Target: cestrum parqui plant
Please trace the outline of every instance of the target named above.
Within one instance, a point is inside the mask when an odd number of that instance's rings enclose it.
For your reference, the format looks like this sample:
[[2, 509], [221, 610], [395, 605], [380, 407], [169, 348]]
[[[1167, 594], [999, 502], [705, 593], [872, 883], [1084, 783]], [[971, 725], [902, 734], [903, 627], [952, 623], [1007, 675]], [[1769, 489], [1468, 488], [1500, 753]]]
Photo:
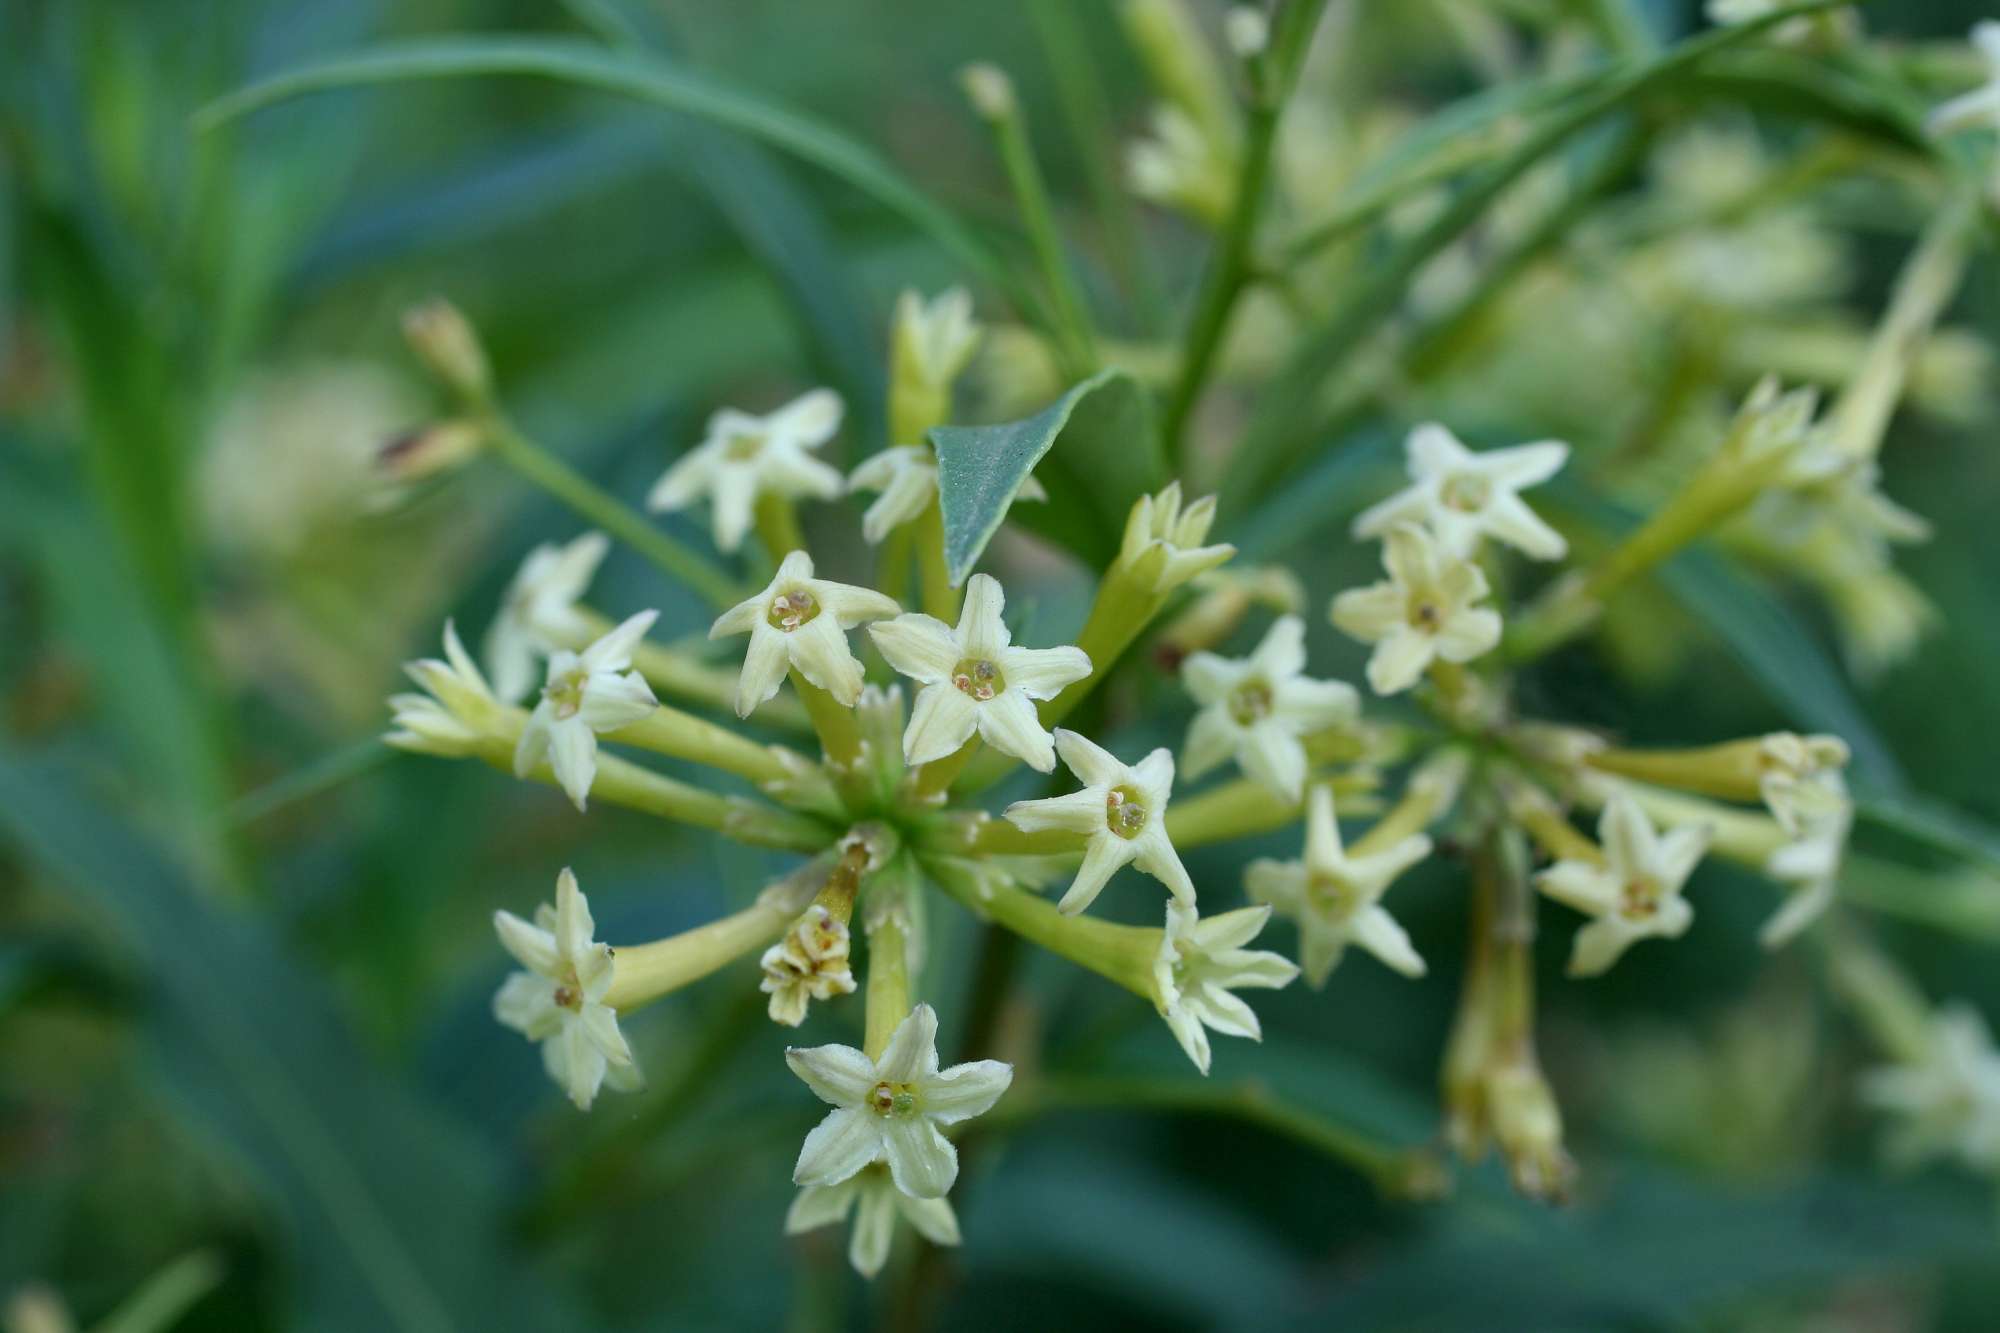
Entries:
[[[585, 602], [601, 539], [536, 551], [487, 639], [493, 688], [448, 624], [443, 658], [410, 666], [420, 691], [393, 698], [396, 747], [485, 763], [567, 791], [797, 860], [748, 906], [676, 935], [615, 946], [599, 941], [572, 877], [536, 925], [502, 915], [501, 940], [525, 969], [505, 982], [496, 1012], [542, 1045], [549, 1071], [578, 1105], [636, 1076], [648, 1035], [634, 1012], [699, 981], [761, 992], [776, 1027], [861, 1035], [786, 1050], [788, 1063], [830, 1110], [799, 1153], [788, 1231], [848, 1222], [853, 1267], [882, 1272], [899, 1217], [934, 1244], [961, 1240], [951, 1203], [960, 1146], [1009, 1131], [1061, 1099], [1065, 1074], [1031, 1058], [1033, 1036], [1003, 1031], [1015, 941], [1055, 954], [1154, 1007], [1164, 1023], [1143, 1036], [1227, 1085], [1243, 1056], [1212, 1039], [1262, 1037], [1246, 993], [1288, 985], [1301, 967], [1252, 943], [1277, 915], [1314, 988], [1350, 985], [1337, 963], [1355, 945], [1416, 984], [1454, 984], [1459, 1006], [1440, 1060], [1447, 1145], [1469, 1158], [1497, 1146], [1521, 1190], [1557, 1197], [1573, 1178], [1560, 1104], [1536, 1054], [1536, 948], [1544, 896], [1584, 912], [1571, 970], [1599, 974], [1642, 938], [1650, 955], [1688, 932], [1708, 858], [1751, 868], [1774, 888], [1771, 947], [1834, 916], [1853, 803], [1842, 740], [1785, 733], [1640, 748], [1553, 715], [1561, 695], [1519, 684], [1543, 659], [1596, 631], [1613, 605], [1677, 554], [1816, 484], [1815, 448], [1840, 450], [1838, 475], [1857, 485], [1956, 271], [1927, 250], [1855, 377], [1822, 421], [1814, 394], [1767, 381], [1693, 442], [1671, 485], [1628, 531], [1605, 532], [1565, 500], [1551, 524], [1522, 497], [1571, 462], [1565, 443], [1473, 449], [1440, 423], [1410, 433], [1406, 487], [1352, 497], [1354, 537], [1380, 541], [1384, 581], [1337, 591], [1324, 611], [1343, 634], [1369, 645], [1367, 701], [1346, 681], [1308, 677], [1302, 598], [1326, 571], [1312, 560], [1229, 571], [1234, 537], [1270, 542], [1255, 500], [1321, 437], [1324, 374], [1355, 346], [1339, 319], [1309, 360], [1267, 384], [1217, 361], [1237, 298], [1311, 246], [1260, 232], [1257, 191], [1272, 148], [1230, 90], [1240, 81], [1271, 112], [1295, 84], [1305, 44], [1281, 10], [1237, 51], [1236, 78], [1206, 76], [1171, 0], [1149, 0], [1128, 14], [1163, 96], [1203, 149], [1150, 184], [1205, 215], [1223, 247], [1183, 349], [1121, 349], [1097, 335], [1055, 235], [1018, 106], [995, 70], [973, 80], [1044, 270], [1009, 337], [1072, 387], [1060, 410], [1002, 423], [956, 424], [955, 384], [981, 338], [966, 295], [902, 299], [889, 341], [887, 431], [847, 481], [818, 454], [842, 423], [841, 400], [817, 388], [766, 418], [726, 410], [653, 492], [656, 509], [710, 502], [717, 560], [566, 471], [507, 421], [467, 325], [444, 386], [483, 435], [482, 453], [513, 467], [712, 605], [711, 639], [747, 636], [740, 667], [704, 652], [694, 623], [653, 642], [651, 612], [620, 620]], [[1218, 1114], [1249, 1113], [1403, 1191], [1442, 1180], [1433, 1150], [1369, 1141], [1274, 1093], [1235, 1084], [1200, 1100]], [[1870, 1085], [1884, 1109], [1921, 1118], [1992, 1084], [1990, 1060], [1950, 1032], [1883, 1042], [1896, 1069]], [[1092, 566], [1073, 599], [1024, 597], [1026, 570], [1048, 585], [1063, 577], [1046, 544], [991, 542], [1034, 471], [1050, 488], [1034, 526]], [[808, 545], [794, 506], [876, 489], [860, 542]], [[947, 972], [929, 940], [959, 905], [985, 932], [981, 967]], [[1441, 903], [1471, 925], [1462, 977], [1429, 979]], [[939, 1058], [937, 1010], [981, 976], [955, 1064]], [[1242, 414], [1194, 410], [1221, 382], [1251, 421], [1237, 448], [1204, 435]], [[1255, 837], [1303, 854], [1216, 867], [1221, 845]], [[1232, 493], [1189, 499], [1175, 474], [1205, 467]], [[1139, 439], [1161, 380], [1171, 381], [1158, 442]], [[1986, 1145], [1989, 1118], [1956, 1119], [1951, 1143]], [[1567, 429], [1582, 464], [1616, 444]], [[1719, 47], [1770, 28], [1782, 9], [1713, 39]], [[538, 659], [547, 681], [530, 711], [516, 704]], [[1309, 281], [1285, 295], [1309, 318], [1322, 296]], [[1129, 395], [1126, 412], [1081, 410], [1098, 393]], [[1162, 738], [1186, 735], [1179, 789]], [[1091, 421], [1117, 420], [1118, 439], [1088, 438]], [[1337, 815], [1367, 821], [1344, 841]]]

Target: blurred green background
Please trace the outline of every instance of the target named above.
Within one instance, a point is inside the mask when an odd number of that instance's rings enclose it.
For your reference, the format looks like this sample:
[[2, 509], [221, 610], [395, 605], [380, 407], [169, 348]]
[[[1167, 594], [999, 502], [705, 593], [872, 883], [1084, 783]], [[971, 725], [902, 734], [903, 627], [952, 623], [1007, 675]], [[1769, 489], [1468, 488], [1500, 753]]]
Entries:
[[[488, 918], [545, 899], [557, 867], [575, 865], [610, 939], [664, 935], [742, 903], [783, 861], [606, 808], [581, 819], [556, 797], [472, 765], [385, 755], [373, 744], [404, 659], [433, 651], [445, 616], [480, 628], [526, 549], [576, 532], [575, 520], [497, 471], [480, 469], [387, 510], [370, 503], [373, 448], [440, 409], [398, 342], [399, 312], [440, 291], [475, 318], [522, 423], [633, 501], [720, 402], [765, 406], [813, 382], [835, 385], [851, 404], [836, 460], [850, 464], [880, 444], [882, 345], [894, 292], [970, 279], [908, 225], [822, 173], [686, 118], [549, 83], [478, 78], [319, 95], [197, 137], [191, 112], [254, 77], [387, 36], [504, 30], [583, 34], [573, 12], [527, 1], [6, 0], [0, 7], [0, 1048], [0, 1295], [40, 1282], [89, 1324], [178, 1257], [205, 1254], [219, 1272], [183, 1328], [805, 1328], [869, 1319], [961, 1329], [1104, 1325], [1454, 1329], [1992, 1329], [2000, 1298], [1992, 1190], [1947, 1170], [1887, 1175], [1850, 1088], [1868, 1054], [1827, 999], [1809, 947], [1767, 957], [1754, 943], [1769, 889], [1713, 866], [1697, 882], [1698, 930], [1682, 947], [1643, 949], [1604, 982], [1567, 985], [1545, 947], [1543, 1046], [1585, 1174], [1577, 1204], [1555, 1212], [1514, 1199], [1495, 1167], [1465, 1169], [1447, 1203], [1385, 1203], [1349, 1170], [1238, 1121], [1088, 1111], [1028, 1119], [980, 1154], [956, 1196], [968, 1243], [943, 1261], [899, 1259], [873, 1291], [850, 1278], [838, 1233], [781, 1235], [795, 1144], [814, 1119], [742, 967], [631, 1024], [652, 1088], [577, 1118], [487, 1006], [504, 967]], [[1867, 719], [1917, 791], [2000, 822], [2000, 612], [1991, 519], [2000, 498], [1990, 390], [1969, 421], [1900, 417], [1885, 457], [1886, 489], [1937, 526], [1903, 564], [1943, 613], [1916, 659], [1869, 682], [1847, 680], [1823, 614], [1807, 601], [1778, 604], [1804, 632], [1797, 668], [1694, 634], [1673, 669], [1641, 677], [1581, 650], [1534, 678], [1538, 707], [1646, 740], [1703, 741], [1802, 722], [1788, 690], [1830, 689]], [[1046, 58], [1025, 8], [872, 0], [635, 5], [670, 57], [843, 126], [984, 228], [1012, 226], [1003, 181], [953, 79], [967, 60], [993, 59], [1014, 74], [1094, 292], [1113, 286], [1078, 146], [1060, 131]], [[1463, 907], [1455, 871], [1433, 865], [1400, 896], [1432, 978], [1414, 986], [1362, 962], [1259, 1003], [1268, 1038], [1218, 1051], [1217, 1079], [1258, 1078], [1341, 1121], [1404, 1143], [1435, 1132], [1435, 1065], [1454, 1001]], [[1930, 993], [2000, 1008], [2000, 879], [1926, 876], [1920, 849], [1861, 889]], [[1180, 1055], [1144, 1006], [1051, 959], [1034, 960], [1021, 1022], [1043, 1024], [1051, 1067], [1176, 1070]], [[1354, 679], [1362, 657], [1317, 612], [1373, 560], [1337, 535], [1388, 476], [1363, 476], [1227, 533], [1307, 578], [1317, 668]], [[1434, 4], [1365, 20], [1367, 86], [1344, 94], [1438, 104], [1472, 86]], [[1076, 4], [1094, 78], [1121, 133], [1140, 128], [1147, 94], [1107, 6]], [[698, 601], [620, 553], [592, 595], [618, 613], [659, 605], [668, 638], [703, 627]], [[1871, 319], [1910, 235], [1871, 221], [1857, 206], [1851, 308]], [[1149, 211], [1145, 239], [1169, 307], [1186, 300], [1205, 252], [1191, 228]], [[950, 1029], [963, 1007], [970, 924], [940, 903], [928, 985]], [[1955, 39], [1985, 7], [1977, 0], [1862, 6], [1875, 32]], [[1089, 590], [1084, 571], [1024, 556], [1036, 623], [1073, 626]], [[823, 566], [865, 570], [853, 507], [807, 514]], [[1250, 853], [1289, 852], [1290, 834], [1191, 854], [1196, 881], [1229, 885]], [[1953, 322], [1990, 332], [2000, 303], [1994, 264], [1980, 260]], [[1176, 739], [1179, 721], [1128, 706], [1129, 745]], [[815, 1014], [802, 1040], [846, 1039], [858, 1013]], [[1105, 322], [1125, 339], [1159, 335], [1141, 302]], [[1650, 6], [1663, 33], [1688, 29], [1692, 6]]]

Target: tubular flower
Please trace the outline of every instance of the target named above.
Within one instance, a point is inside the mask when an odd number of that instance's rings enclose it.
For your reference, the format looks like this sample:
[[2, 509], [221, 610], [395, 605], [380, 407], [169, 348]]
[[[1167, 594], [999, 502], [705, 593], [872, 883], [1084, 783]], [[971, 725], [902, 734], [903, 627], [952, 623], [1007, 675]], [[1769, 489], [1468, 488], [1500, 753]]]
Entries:
[[796, 1235], [840, 1222], [853, 1210], [848, 1253], [851, 1266], [864, 1278], [875, 1278], [888, 1259], [898, 1215], [933, 1245], [959, 1246], [961, 1238], [955, 1213], [947, 1200], [916, 1198], [897, 1188], [885, 1166], [874, 1163], [837, 1185], [803, 1187], [788, 1212], [785, 1223], [786, 1233]]
[[1896, 1117], [1899, 1122], [1887, 1140], [1890, 1156], [1908, 1165], [1936, 1157], [1955, 1156], [1974, 1169], [2000, 1173], [2000, 1058], [1983, 1017], [1966, 1005], [1949, 1005], [1931, 1018], [1928, 1047], [1919, 1061], [1870, 1070], [1862, 1084], [1862, 1096], [1871, 1105]]
[[578, 654], [563, 649], [550, 657], [544, 691], [520, 736], [514, 758], [515, 775], [525, 777], [546, 758], [559, 784], [581, 811], [596, 773], [597, 735], [642, 720], [659, 706], [644, 678], [630, 670], [632, 651], [658, 614], [649, 610], [632, 616]]
[[1083, 790], [1060, 797], [1017, 802], [1008, 807], [1004, 817], [1022, 831], [1067, 830], [1086, 836], [1084, 858], [1071, 885], [1057, 906], [1063, 913], [1074, 914], [1086, 909], [1117, 870], [1129, 862], [1166, 885], [1176, 901], [1193, 906], [1195, 889], [1167, 834], [1165, 816], [1174, 776], [1173, 756], [1164, 748], [1154, 750], [1136, 766], [1129, 767], [1077, 732], [1057, 729], [1053, 745], [1067, 767], [1085, 785]]
[[745, 718], [759, 704], [774, 696], [788, 669], [796, 668], [807, 681], [831, 694], [841, 705], [851, 707], [859, 700], [864, 671], [850, 648], [844, 632], [863, 623], [896, 615], [900, 609], [893, 599], [873, 590], [814, 578], [812, 558], [802, 550], [786, 554], [769, 586], [719, 616], [708, 633], [711, 639], [748, 632], [750, 640], [734, 701], [738, 715]]
[[770, 995], [768, 1013], [773, 1022], [796, 1028], [804, 1020], [811, 1000], [825, 1000], [856, 990], [850, 959], [851, 939], [849, 927], [824, 905], [816, 904], [808, 908], [782, 939], [768, 948], [759, 960], [763, 975], [759, 989]]
[[1444, 426], [1430, 422], [1412, 430], [1405, 443], [1413, 485], [1363, 511], [1352, 524], [1355, 537], [1379, 537], [1400, 523], [1421, 522], [1433, 533], [1443, 555], [1453, 558], [1471, 558], [1484, 536], [1499, 540], [1538, 560], [1558, 560], [1567, 553], [1567, 541], [1520, 500], [1519, 491], [1548, 480], [1566, 463], [1570, 446], [1559, 441], [1544, 441], [1476, 453], [1468, 449]]
[[808, 452], [824, 444], [839, 429], [844, 407], [838, 395], [823, 388], [811, 390], [773, 413], [760, 417], [725, 407], [710, 417], [705, 438], [664, 473], [648, 495], [648, 507], [657, 511], [679, 510], [705, 495], [711, 500], [715, 544], [725, 552], [735, 552], [752, 524], [755, 501], [761, 495], [831, 499], [842, 493], [842, 474]]
[[606, 535], [591, 531], [562, 546], [540, 544], [527, 556], [510, 585], [485, 640], [485, 656], [497, 696], [510, 702], [520, 699], [532, 686], [537, 662], [562, 647], [561, 635], [582, 633], [587, 623], [573, 609], [610, 549]]
[[981, 1115], [1005, 1092], [1012, 1079], [1012, 1066], [993, 1060], [969, 1062], [940, 1071], [935, 1041], [937, 1021], [931, 1006], [919, 1005], [894, 1029], [879, 1059], [871, 1060], [860, 1050], [842, 1045], [787, 1049], [786, 1062], [817, 1096], [834, 1107], [805, 1140], [794, 1172], [796, 1185], [826, 1187], [842, 1184], [874, 1162], [886, 1160], [896, 1189], [919, 1199], [940, 1199], [949, 1191], [957, 1175], [957, 1151], [938, 1128]]
[[1153, 580], [1153, 593], [1165, 593], [1228, 561], [1237, 549], [1231, 544], [1202, 545], [1215, 519], [1216, 499], [1209, 495], [1183, 508], [1181, 486], [1176, 480], [1156, 495], [1142, 496], [1134, 505], [1123, 534], [1119, 563], [1130, 569], [1154, 551], [1162, 553], [1162, 562]]
[[473, 753], [491, 736], [504, 710], [457, 635], [453, 622], [447, 621], [444, 632], [445, 660], [425, 659], [405, 664], [405, 672], [425, 690], [424, 694], [404, 693], [389, 697], [395, 730], [384, 736], [385, 743], [403, 750], [459, 758]]
[[1252, 1008], [1232, 992], [1242, 988], [1283, 988], [1298, 975], [1298, 966], [1277, 953], [1243, 948], [1262, 930], [1272, 911], [1268, 906], [1246, 907], [1203, 920], [1192, 905], [1169, 900], [1161, 946], [1154, 965], [1154, 1001], [1190, 1060], [1206, 1076], [1211, 1064], [1210, 1029], [1225, 1035], [1261, 1040], [1261, 1026]]
[[1304, 623], [1294, 614], [1278, 618], [1248, 659], [1229, 660], [1208, 652], [1196, 652], [1185, 660], [1180, 674], [1189, 693], [1202, 708], [1190, 726], [1180, 762], [1188, 777], [1198, 777], [1232, 756], [1247, 775], [1291, 802], [1301, 798], [1308, 764], [1301, 736], [1353, 720], [1358, 714], [1357, 692], [1346, 683], [1305, 678]]
[[1694, 913], [1682, 895], [1683, 885], [1708, 848], [1709, 832], [1705, 827], [1690, 825], [1658, 835], [1636, 801], [1622, 793], [1611, 797], [1598, 824], [1604, 860], [1563, 859], [1536, 875], [1536, 886], [1544, 893], [1596, 919], [1577, 933], [1569, 969], [1572, 976], [1592, 976], [1604, 973], [1633, 942], [1651, 936], [1675, 938], [1686, 932]]
[[526, 969], [510, 974], [494, 997], [493, 1010], [499, 1021], [541, 1044], [546, 1071], [580, 1109], [588, 1110], [600, 1086], [608, 1081], [616, 1090], [631, 1091], [641, 1083], [638, 1067], [619, 1029], [615, 1011], [602, 1001], [611, 985], [615, 966], [611, 947], [594, 941], [595, 925], [573, 873], [566, 867], [558, 877], [555, 904], [538, 907], [533, 924], [503, 910], [495, 913], [494, 924], [502, 945]]
[[1368, 683], [1377, 694], [1390, 695], [1412, 687], [1435, 659], [1461, 664], [1489, 652], [1499, 641], [1503, 624], [1498, 611], [1474, 605], [1486, 597], [1490, 588], [1483, 572], [1469, 560], [1446, 556], [1426, 529], [1409, 522], [1390, 528], [1384, 539], [1384, 565], [1391, 578], [1366, 588], [1347, 590], [1335, 598], [1330, 611], [1333, 623], [1349, 636], [1376, 645], [1367, 667]]
[[1251, 898], [1296, 921], [1300, 934], [1300, 958], [1309, 986], [1322, 988], [1350, 944], [1359, 945], [1392, 969], [1408, 977], [1422, 976], [1427, 968], [1403, 929], [1379, 902], [1397, 876], [1431, 853], [1431, 838], [1415, 833], [1380, 852], [1352, 857], [1344, 851], [1331, 788], [1316, 785], [1310, 796], [1304, 858], [1300, 861], [1255, 860], [1246, 869], [1246, 888]]
[[1013, 646], [1002, 618], [1005, 594], [996, 579], [978, 573], [970, 579], [956, 630], [928, 615], [910, 612], [870, 626], [870, 635], [893, 669], [921, 684], [903, 740], [905, 761], [913, 766], [941, 759], [965, 745], [976, 732], [991, 746], [1046, 773], [1054, 769], [1053, 739], [1037, 718], [1033, 701], [1052, 698], [1069, 684], [1091, 674], [1090, 659], [1073, 645], [1038, 650]]

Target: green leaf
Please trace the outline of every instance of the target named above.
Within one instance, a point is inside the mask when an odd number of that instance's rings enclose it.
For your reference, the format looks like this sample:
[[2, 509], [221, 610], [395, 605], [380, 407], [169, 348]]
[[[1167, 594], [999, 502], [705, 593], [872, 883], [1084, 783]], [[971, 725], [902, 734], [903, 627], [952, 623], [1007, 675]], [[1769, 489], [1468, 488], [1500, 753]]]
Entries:
[[1880, 827], [1922, 845], [1993, 872], [2000, 873], [2000, 832], [1976, 818], [1943, 802], [1910, 790], [1866, 798], [1857, 803], [1857, 814], [1864, 823]]
[[928, 233], [956, 257], [1031, 310], [1040, 306], [1000, 258], [953, 214], [928, 196], [870, 147], [823, 122], [708, 75], [684, 70], [635, 51], [610, 51], [585, 41], [495, 34], [393, 43], [307, 65], [261, 80], [209, 104], [196, 113], [195, 126], [205, 132], [258, 109], [318, 91], [414, 80], [510, 75], [553, 79], [630, 97], [701, 118], [784, 149], [840, 177]]
[[97, 908], [149, 976], [157, 995], [147, 1009], [150, 1045], [192, 1128], [249, 1174], [290, 1235], [291, 1287], [307, 1329], [561, 1328], [569, 1323], [506, 1245], [502, 1163], [473, 1135], [406, 1090], [360, 1050], [308, 965], [260, 918], [214, 906], [175, 864], [95, 799], [75, 771], [0, 753], [0, 826], [32, 864]]
[[1031, 502], [1012, 512], [1014, 520], [1061, 543], [1100, 568], [1115, 556], [1131, 504], [1142, 494], [1164, 484], [1166, 472], [1149, 391], [1128, 372], [1111, 367], [1079, 382], [1043, 411], [1020, 421], [983, 426], [940, 426], [929, 433], [937, 453], [947, 561], [954, 584], [963, 584], [1001, 523], [1022, 484], [1036, 470], [1049, 497], [1046, 503]]

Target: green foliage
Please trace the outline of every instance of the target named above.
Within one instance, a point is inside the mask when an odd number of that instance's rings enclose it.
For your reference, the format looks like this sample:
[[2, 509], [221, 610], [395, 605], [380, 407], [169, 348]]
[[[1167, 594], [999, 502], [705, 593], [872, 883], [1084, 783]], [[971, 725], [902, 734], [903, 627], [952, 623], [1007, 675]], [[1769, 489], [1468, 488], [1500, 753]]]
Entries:
[[[1132, 375], [1113, 367], [1080, 382], [1043, 410], [1023, 420], [986, 426], [940, 426], [929, 432], [938, 457], [940, 502], [944, 519], [946, 559], [954, 585], [967, 579], [1003, 519], [1010, 518], [1067, 546], [1096, 568], [1105, 566], [1116, 553], [1125, 515], [1136, 498], [1162, 485], [1166, 471], [1149, 392]], [[1032, 473], [1041, 482], [1049, 499], [1013, 509], [1016, 495]]]

